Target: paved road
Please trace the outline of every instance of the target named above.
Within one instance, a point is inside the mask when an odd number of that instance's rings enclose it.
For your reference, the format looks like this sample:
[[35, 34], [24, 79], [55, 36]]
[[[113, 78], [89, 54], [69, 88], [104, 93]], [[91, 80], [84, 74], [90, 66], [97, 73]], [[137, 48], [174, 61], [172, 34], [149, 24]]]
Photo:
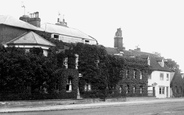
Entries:
[[138, 104], [132, 105], [134, 104], [126, 105], [120, 105], [103, 107], [87, 109], [71, 110], [50, 111], [34, 112], [30, 112], [12, 113], [0, 113], [3, 115], [184, 115], [184, 101], [179, 102], [177, 101], [171, 101], [171, 102], [153, 103], [148, 103]]

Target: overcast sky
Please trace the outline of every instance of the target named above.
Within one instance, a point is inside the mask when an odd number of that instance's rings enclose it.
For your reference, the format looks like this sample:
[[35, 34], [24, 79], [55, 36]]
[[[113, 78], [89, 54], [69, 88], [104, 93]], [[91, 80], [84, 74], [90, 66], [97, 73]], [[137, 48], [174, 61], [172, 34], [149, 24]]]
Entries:
[[127, 50], [130, 49], [134, 49], [138, 46], [144, 51], [152, 53], [153, 52], [160, 52], [162, 57], [174, 59], [180, 66], [180, 67], [184, 72], [184, 52], [183, 48], [184, 40], [184, 0], [0, 0], [0, 14], [6, 15], [10, 15], [16, 18], [18, 18], [25, 13], [21, 6], [23, 2], [26, 8], [26, 14], [34, 12], [39, 10], [40, 14], [41, 22], [43, 23], [47, 22], [51, 23], [55, 23], [58, 16], [58, 12], [60, 12], [62, 18], [64, 14], [64, 17], [67, 22], [69, 27], [76, 28], [92, 36], [97, 39], [99, 43], [105, 46], [109, 47], [113, 47], [114, 43], [114, 36], [117, 28], [122, 28], [123, 42], [124, 46]]

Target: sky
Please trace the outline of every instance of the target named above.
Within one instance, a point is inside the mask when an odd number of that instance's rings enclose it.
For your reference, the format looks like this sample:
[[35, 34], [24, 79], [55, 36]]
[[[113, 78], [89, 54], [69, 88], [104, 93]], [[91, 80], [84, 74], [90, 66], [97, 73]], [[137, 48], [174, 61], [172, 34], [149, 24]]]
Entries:
[[64, 17], [69, 27], [76, 28], [89, 35], [92, 36], [98, 40], [99, 44], [103, 45], [107, 47], [114, 47], [114, 38], [117, 28], [122, 28], [123, 44], [126, 50], [134, 49], [138, 46], [142, 51], [151, 53], [156, 52], [160, 53], [165, 59], [169, 58], [175, 60], [179, 65], [181, 70], [184, 71], [184, 48], [182, 48], [184, 43], [183, 41], [184, 37], [184, 0], [0, 0], [0, 15], [10, 15], [16, 18], [18, 18], [24, 14], [24, 8], [20, 7], [25, 4], [25, 14], [32, 13], [38, 11], [41, 19], [41, 23], [56, 23], [58, 17], [58, 13], [62, 14], [60, 15], [61, 19]]

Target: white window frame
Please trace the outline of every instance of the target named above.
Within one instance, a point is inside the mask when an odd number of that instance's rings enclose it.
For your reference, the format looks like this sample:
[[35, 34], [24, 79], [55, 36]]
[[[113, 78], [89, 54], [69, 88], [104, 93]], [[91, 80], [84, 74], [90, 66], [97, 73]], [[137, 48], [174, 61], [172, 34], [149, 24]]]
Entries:
[[169, 81], [169, 73], [167, 73], [166, 80]]
[[160, 73], [160, 80], [163, 81], [164, 79], [164, 73]]
[[70, 78], [68, 78], [66, 83], [66, 87], [69, 87], [67, 88], [69, 89], [66, 88], [66, 92], [72, 92], [72, 79]]
[[164, 95], [165, 93], [165, 87], [164, 86], [160, 86], [159, 89], [159, 93], [160, 95]]

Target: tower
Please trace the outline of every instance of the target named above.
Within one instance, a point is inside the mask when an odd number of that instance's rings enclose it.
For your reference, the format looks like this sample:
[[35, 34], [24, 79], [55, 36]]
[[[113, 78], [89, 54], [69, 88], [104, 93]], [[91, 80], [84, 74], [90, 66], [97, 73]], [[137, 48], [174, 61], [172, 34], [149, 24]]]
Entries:
[[123, 41], [122, 32], [121, 28], [118, 28], [115, 34], [114, 41], [114, 47], [120, 50], [121, 51], [125, 49], [123, 46]]

